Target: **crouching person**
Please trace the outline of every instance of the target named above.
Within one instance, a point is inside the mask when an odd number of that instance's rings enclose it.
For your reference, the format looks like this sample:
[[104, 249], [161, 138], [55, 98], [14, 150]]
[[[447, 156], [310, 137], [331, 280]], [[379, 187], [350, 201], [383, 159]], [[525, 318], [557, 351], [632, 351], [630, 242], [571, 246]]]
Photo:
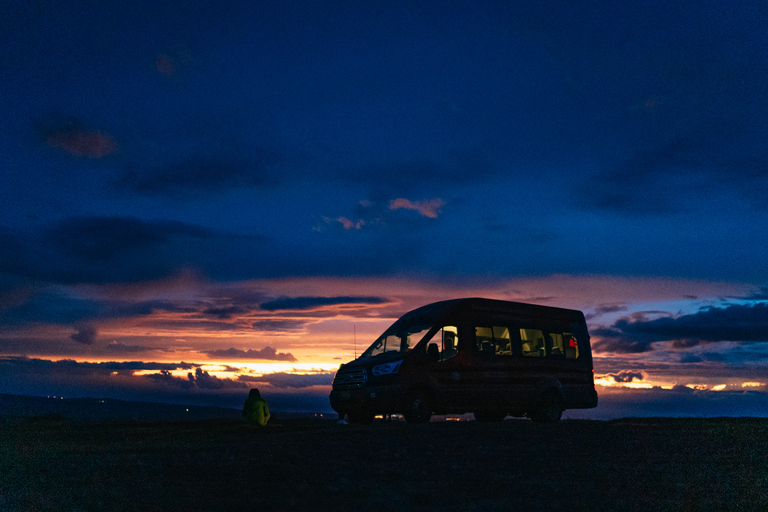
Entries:
[[242, 415], [245, 420], [250, 423], [262, 426], [266, 425], [270, 418], [270, 413], [266, 402], [260, 395], [258, 388], [252, 388], [246, 401], [243, 408]]

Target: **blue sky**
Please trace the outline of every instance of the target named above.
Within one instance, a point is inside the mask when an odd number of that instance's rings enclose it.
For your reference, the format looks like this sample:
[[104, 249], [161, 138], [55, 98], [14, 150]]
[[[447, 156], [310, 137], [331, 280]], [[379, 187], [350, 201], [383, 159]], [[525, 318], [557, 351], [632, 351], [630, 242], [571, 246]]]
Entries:
[[655, 387], [683, 405], [692, 389], [701, 404], [765, 399], [768, 376], [768, 153], [767, 149], [768, 10], [757, 2], [430, 2], [164, 2], [160, 5], [86, 1], [61, 3], [4, 1], [0, 33], [2, 135], [0, 156], [0, 391], [202, 401], [233, 400], [255, 381], [272, 400], [324, 406], [332, 371], [404, 311], [435, 300], [474, 295], [577, 308], [587, 313], [596, 351], [596, 373], [607, 394], [629, 403]]

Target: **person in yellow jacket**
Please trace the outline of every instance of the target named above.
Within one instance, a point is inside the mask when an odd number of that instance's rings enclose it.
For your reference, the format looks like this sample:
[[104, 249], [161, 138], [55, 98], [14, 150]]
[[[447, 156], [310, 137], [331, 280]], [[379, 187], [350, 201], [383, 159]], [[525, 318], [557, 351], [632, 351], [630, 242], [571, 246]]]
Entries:
[[256, 424], [262, 426], [266, 425], [270, 418], [270, 413], [266, 402], [260, 395], [258, 388], [252, 388], [246, 401], [243, 408], [242, 415], [247, 422]]

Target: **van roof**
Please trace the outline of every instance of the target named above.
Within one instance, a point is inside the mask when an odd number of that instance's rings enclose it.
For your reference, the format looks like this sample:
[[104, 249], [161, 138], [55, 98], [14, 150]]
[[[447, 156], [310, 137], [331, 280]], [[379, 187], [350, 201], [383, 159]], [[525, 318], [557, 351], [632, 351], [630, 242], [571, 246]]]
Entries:
[[556, 307], [509, 301], [473, 297], [441, 301], [425, 305], [409, 312], [402, 316], [409, 316], [436, 315], [444, 313], [467, 313], [474, 312], [481, 313], [554, 318], [564, 320], [584, 322], [584, 316], [581, 311]]

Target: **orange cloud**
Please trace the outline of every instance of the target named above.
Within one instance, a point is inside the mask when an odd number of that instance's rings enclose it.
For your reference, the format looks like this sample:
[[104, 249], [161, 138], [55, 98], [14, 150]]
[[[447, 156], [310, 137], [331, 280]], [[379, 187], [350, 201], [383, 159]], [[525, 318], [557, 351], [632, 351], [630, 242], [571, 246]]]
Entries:
[[422, 215], [429, 218], [437, 218], [437, 217], [445, 203], [442, 199], [437, 198], [421, 201], [413, 201], [403, 198], [398, 198], [390, 201], [389, 206], [390, 210], [403, 209], [408, 209], [417, 211]]

